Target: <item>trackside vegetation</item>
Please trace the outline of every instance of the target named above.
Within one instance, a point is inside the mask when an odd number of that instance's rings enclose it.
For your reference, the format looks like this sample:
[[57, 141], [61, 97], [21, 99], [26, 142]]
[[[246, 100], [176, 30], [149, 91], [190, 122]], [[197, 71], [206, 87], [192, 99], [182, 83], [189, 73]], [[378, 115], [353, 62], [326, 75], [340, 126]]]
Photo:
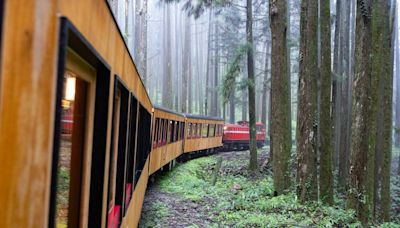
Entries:
[[[259, 176], [254, 178], [249, 172], [247, 168], [248, 151], [224, 153], [192, 160], [177, 166], [171, 171], [156, 177], [156, 182], [149, 188], [156, 188], [161, 197], [150, 197], [151, 201], [145, 202], [140, 227], [169, 227], [169, 222], [184, 219], [189, 219], [186, 227], [324, 227], [362, 227], [353, 210], [347, 210], [343, 207], [344, 199], [335, 198], [332, 207], [318, 202], [301, 203], [296, 195], [294, 187], [287, 193], [276, 196], [270, 167], [265, 150], [259, 153], [261, 168]], [[216, 184], [212, 186], [212, 173], [220, 156], [223, 160]], [[190, 217], [205, 217], [205, 222], [199, 225], [197, 220], [190, 221]], [[394, 223], [385, 223], [378, 227], [400, 227]], [[378, 224], [370, 224], [373, 226]]]

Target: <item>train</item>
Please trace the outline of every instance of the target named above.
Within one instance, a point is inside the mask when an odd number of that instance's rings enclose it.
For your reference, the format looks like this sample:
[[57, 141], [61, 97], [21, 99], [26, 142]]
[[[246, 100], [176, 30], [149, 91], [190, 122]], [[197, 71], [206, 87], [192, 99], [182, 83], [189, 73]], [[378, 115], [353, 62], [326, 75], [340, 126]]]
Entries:
[[[240, 121], [235, 124], [225, 124], [223, 130], [223, 149], [227, 151], [236, 150], [244, 150], [249, 148], [249, 142], [250, 138], [249, 129], [249, 123], [246, 121]], [[260, 148], [265, 145], [266, 134], [265, 125], [260, 122], [256, 122], [256, 135], [257, 147]]]
[[212, 153], [222, 146], [223, 120], [219, 118], [178, 113], [154, 105], [149, 97], [109, 5], [106, 1], [90, 0], [2, 0], [0, 4], [0, 158], [0, 199], [3, 209], [0, 213], [0, 227], [138, 227], [142, 205], [149, 178], [160, 170], [172, 167], [176, 160], [186, 156]]

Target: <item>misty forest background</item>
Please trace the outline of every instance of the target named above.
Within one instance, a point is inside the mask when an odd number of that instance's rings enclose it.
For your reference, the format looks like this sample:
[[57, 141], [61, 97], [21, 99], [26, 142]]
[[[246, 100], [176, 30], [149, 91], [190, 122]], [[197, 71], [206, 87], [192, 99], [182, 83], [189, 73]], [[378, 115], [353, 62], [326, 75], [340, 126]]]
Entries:
[[[275, 191], [279, 195], [291, 190], [295, 191], [300, 202], [319, 201], [330, 205], [339, 199], [346, 201], [344, 206], [355, 210], [359, 220], [364, 224], [386, 221], [399, 222], [400, 208], [399, 189], [400, 161], [399, 151], [400, 143], [400, 73], [397, 69], [400, 63], [399, 26], [399, 4], [394, 0], [288, 0], [284, 1], [270, 0], [180, 0], [153, 1], [143, 0], [107, 0], [110, 6], [150, 97], [153, 103], [179, 112], [221, 117], [231, 124], [241, 120], [259, 121], [266, 124]], [[250, 159], [250, 169], [257, 173], [257, 159]], [[251, 157], [257, 157], [256, 149], [251, 148]]]

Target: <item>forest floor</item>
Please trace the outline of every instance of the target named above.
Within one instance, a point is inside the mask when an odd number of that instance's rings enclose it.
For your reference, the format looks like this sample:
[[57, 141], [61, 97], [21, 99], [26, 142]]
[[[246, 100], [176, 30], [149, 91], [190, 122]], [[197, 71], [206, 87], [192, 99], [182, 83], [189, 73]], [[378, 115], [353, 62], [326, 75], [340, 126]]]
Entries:
[[[222, 152], [218, 154], [189, 161], [178, 165], [171, 171], [167, 173], [157, 174], [154, 182], [149, 184], [144, 203], [139, 227], [360, 227], [360, 223], [356, 220], [353, 212], [343, 209], [345, 202], [337, 198], [334, 207], [326, 206], [319, 203], [311, 203], [304, 206], [297, 202], [294, 189], [284, 195], [274, 196], [271, 168], [268, 162], [268, 155], [269, 147], [259, 150], [259, 157], [260, 172], [257, 178], [250, 178], [247, 170], [249, 151], [231, 152]], [[397, 175], [392, 184], [394, 200], [392, 204], [394, 218], [400, 218], [400, 180]], [[212, 186], [213, 171], [220, 156], [222, 159], [222, 164], [216, 184]], [[380, 227], [400, 227], [399, 225], [392, 223]], [[393, 222], [400, 224], [399, 220]]]

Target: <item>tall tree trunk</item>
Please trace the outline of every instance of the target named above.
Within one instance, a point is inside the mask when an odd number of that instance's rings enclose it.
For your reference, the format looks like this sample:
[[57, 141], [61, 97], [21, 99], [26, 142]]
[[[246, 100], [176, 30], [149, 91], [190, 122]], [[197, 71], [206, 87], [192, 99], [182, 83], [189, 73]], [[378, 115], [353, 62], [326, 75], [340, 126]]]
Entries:
[[[395, 57], [396, 61], [395, 74], [396, 88], [395, 95], [396, 93], [395, 102], [395, 146], [400, 149], [400, 49], [399, 45], [400, 45], [398, 36], [398, 32], [396, 31], [397, 34], [396, 39], [396, 44], [394, 48], [395, 50]], [[393, 27], [397, 30], [397, 26]], [[399, 169], [399, 175], [400, 173], [400, 167]]]
[[147, 5], [147, 0], [143, 0], [142, 8], [141, 13], [141, 23], [140, 36], [141, 34], [140, 41], [140, 65], [139, 63], [140, 69], [140, 75], [145, 86], [146, 86], [147, 82], [147, 9], [148, 3]]
[[253, 173], [257, 172], [258, 168], [257, 159], [257, 152], [256, 133], [256, 129], [255, 96], [255, 87], [254, 64], [254, 58], [253, 47], [254, 49], [253, 40], [253, 30], [252, 26], [253, 22], [252, 9], [252, 0], [247, 0], [247, 9], [246, 18], [247, 16], [246, 25], [246, 35], [247, 43], [249, 46], [247, 51], [248, 79], [248, 87], [249, 117], [249, 121], [250, 143], [250, 155], [249, 170]]
[[[135, 37], [134, 41], [134, 45], [135, 47], [139, 47], [140, 43], [140, 39], [141, 21], [141, 0], [136, 0], [135, 3], [135, 32], [134, 37]], [[139, 52], [142, 51], [138, 48], [135, 48], [134, 55], [134, 60], [137, 61], [139, 60]]]
[[213, 91], [212, 111], [211, 115], [213, 116], [217, 116], [221, 115], [219, 113], [218, 94], [218, 88], [219, 78], [218, 80], [219, 74], [219, 36], [218, 17], [217, 19], [216, 17], [214, 26], [215, 44], [215, 49], [214, 68], [214, 72]]
[[321, 47], [323, 47], [321, 55], [321, 69], [320, 73], [321, 87], [320, 94], [321, 92], [320, 129], [321, 133], [320, 154], [320, 196], [322, 201], [329, 204], [333, 204], [333, 186], [332, 165], [332, 161], [331, 124], [332, 126], [331, 119], [330, 101], [331, 91], [331, 59], [330, 36], [331, 32], [330, 23], [330, 0], [320, 0], [320, 24], [321, 28], [320, 32], [321, 40]]
[[211, 27], [212, 21], [212, 7], [209, 11], [208, 26], [208, 35], [207, 54], [207, 58], [206, 73], [206, 77], [205, 96], [205, 102], [204, 113], [205, 115], [209, 115], [209, 104], [211, 99], [210, 94], [210, 89], [209, 84], [211, 76], [210, 74], [211, 74], [210, 68], [211, 66], [211, 37], [212, 25]]
[[383, 139], [382, 154], [383, 159], [382, 162], [381, 185], [381, 217], [385, 223], [390, 221], [390, 210], [391, 206], [390, 189], [391, 160], [392, 148], [392, 114], [393, 76], [392, 44], [392, 33], [390, 27], [390, 6], [386, 0], [379, 0], [380, 7], [382, 12], [380, 19], [382, 22], [382, 45], [381, 49], [382, 53], [382, 78], [384, 87], [382, 92], [383, 100], [382, 104], [383, 108], [382, 110], [383, 114], [383, 130], [382, 135]]
[[357, 216], [365, 226], [368, 220], [368, 208], [364, 199], [367, 190], [366, 173], [368, 161], [368, 154], [370, 127], [369, 122], [370, 108], [369, 99], [371, 92], [371, 41], [371, 0], [361, 0], [357, 2], [356, 30], [355, 63], [355, 76], [353, 82], [353, 107], [352, 122], [351, 151], [349, 177], [348, 206], [350, 208], [356, 210]]
[[337, 120], [337, 116], [341, 114], [338, 110], [338, 106], [337, 104], [339, 99], [337, 91], [339, 78], [338, 73], [340, 61], [339, 62], [340, 56], [340, 38], [339, 33], [341, 14], [341, 0], [336, 0], [336, 12], [335, 29], [334, 44], [333, 67], [333, 74], [334, 74], [332, 82], [332, 111], [331, 109], [332, 115], [332, 133], [333, 155], [333, 161], [335, 169], [338, 168], [339, 162], [339, 151], [337, 148], [338, 142], [337, 137], [338, 139], [337, 131], [336, 129], [338, 125]]
[[290, 13], [290, 9], [292, 9], [291, 5], [290, 4], [291, 0], [287, 0], [286, 15], [286, 24], [287, 22], [286, 29], [287, 29], [286, 34], [286, 40], [287, 56], [286, 54], [287, 62], [287, 74], [289, 86], [288, 93], [288, 105], [287, 107], [289, 115], [287, 119], [288, 123], [287, 127], [290, 133], [288, 136], [288, 142], [290, 143], [290, 147], [291, 147], [292, 139], [292, 128], [291, 130], [292, 125], [291, 106], [291, 65], [292, 67], [291, 60], [291, 28]]
[[341, 59], [338, 60], [342, 62], [340, 65], [339, 73], [338, 94], [340, 94], [340, 99], [336, 108], [340, 111], [339, 116], [339, 121], [336, 129], [340, 131], [338, 138], [339, 145], [337, 145], [337, 149], [339, 149], [339, 177], [338, 181], [339, 185], [339, 189], [343, 191], [346, 189], [348, 169], [349, 165], [349, 146], [350, 142], [349, 127], [350, 116], [349, 107], [351, 101], [349, 99], [349, 67], [350, 57], [349, 53], [350, 39], [350, 12], [351, 6], [350, 1], [345, 1], [341, 3], [341, 21], [340, 25], [341, 53]]
[[187, 70], [188, 70], [187, 74], [188, 80], [188, 111], [189, 113], [193, 113], [193, 84], [192, 79], [193, 75], [192, 74], [193, 70], [192, 67], [192, 63], [191, 58], [192, 60], [192, 56], [191, 49], [192, 51], [191, 32], [191, 19], [189, 16], [186, 20], [188, 24], [187, 26], [188, 46], [187, 52], [183, 54], [187, 56], [182, 58], [187, 58], [188, 60], [188, 66]]
[[261, 122], [265, 124], [267, 123], [267, 100], [268, 82], [268, 75], [269, 75], [268, 71], [270, 54], [269, 55], [270, 44], [268, 40], [266, 43], [265, 66], [264, 64], [264, 78], [262, 90], [262, 96], [261, 115]]
[[164, 72], [165, 74], [163, 88], [163, 98], [162, 103], [164, 107], [171, 109], [173, 108], [173, 100], [172, 83], [172, 79], [171, 46], [171, 20], [170, 5], [166, 3], [166, 26], [164, 29], [166, 30], [164, 40], [165, 38], [164, 44], [165, 42], [164, 65]]
[[382, 50], [382, 42], [380, 18], [382, 13], [378, 0], [372, 0], [372, 22], [371, 26], [372, 34], [372, 55], [371, 84], [370, 107], [369, 123], [370, 127], [367, 171], [366, 186], [367, 196], [366, 201], [367, 205], [366, 206], [369, 213], [375, 217], [376, 203], [378, 198], [377, 195], [377, 191], [379, 183], [380, 162], [381, 158], [379, 152], [382, 146], [382, 138], [380, 133], [382, 130], [382, 112], [378, 111], [382, 108], [381, 104], [382, 100], [380, 95], [383, 89], [383, 83], [381, 75], [382, 55], [381, 48]]
[[244, 90], [242, 92], [242, 114], [241, 112], [242, 116], [242, 121], [247, 121], [247, 117], [248, 111], [247, 112], [248, 104], [248, 91]]
[[183, 56], [182, 61], [182, 93], [181, 100], [182, 102], [181, 107], [181, 111], [184, 113], [188, 112], [188, 89], [190, 81], [189, 82], [190, 69], [189, 64], [190, 66], [190, 58], [189, 56], [191, 47], [190, 46], [190, 21], [187, 17], [185, 21], [185, 25], [184, 46], [182, 56]]
[[274, 184], [277, 194], [282, 194], [291, 186], [290, 178], [289, 164], [291, 149], [290, 137], [291, 133], [289, 122], [290, 116], [290, 108], [289, 97], [290, 83], [287, 70], [288, 70], [287, 53], [287, 35], [286, 31], [287, 9], [286, 1], [269, 1], [270, 24], [272, 40], [271, 47], [271, 118], [269, 122], [271, 127], [270, 137], [271, 149], [271, 158], [273, 156], [273, 172]]
[[317, 1], [313, 0], [302, 0], [302, 6], [300, 32], [301, 36], [300, 47], [300, 61], [299, 84], [299, 102], [297, 122], [297, 194], [300, 201], [317, 200], [318, 195], [317, 190], [317, 168], [316, 164], [317, 154], [317, 130], [318, 126], [317, 111], [317, 104], [318, 56], [317, 32], [318, 14], [318, 8]]

